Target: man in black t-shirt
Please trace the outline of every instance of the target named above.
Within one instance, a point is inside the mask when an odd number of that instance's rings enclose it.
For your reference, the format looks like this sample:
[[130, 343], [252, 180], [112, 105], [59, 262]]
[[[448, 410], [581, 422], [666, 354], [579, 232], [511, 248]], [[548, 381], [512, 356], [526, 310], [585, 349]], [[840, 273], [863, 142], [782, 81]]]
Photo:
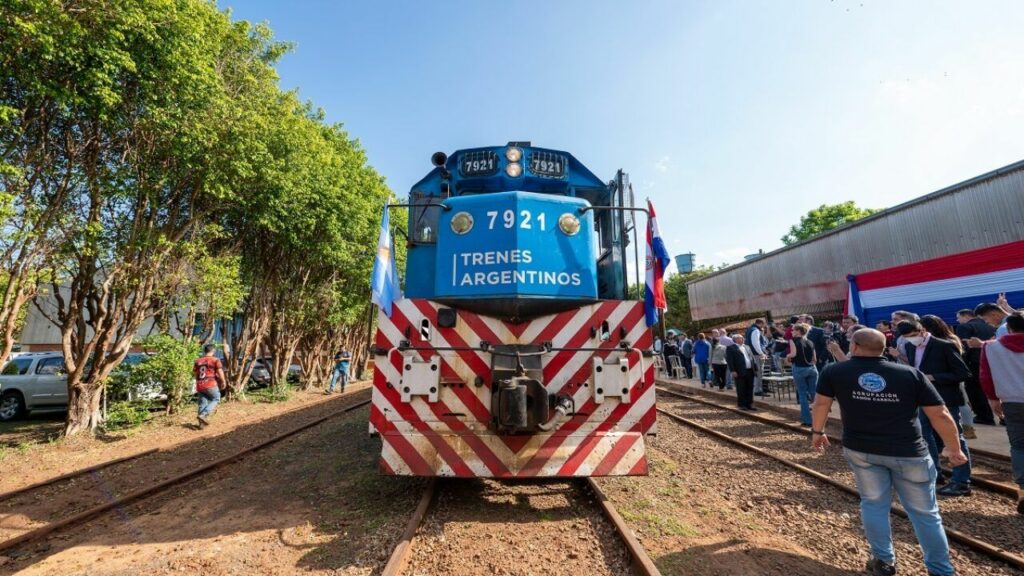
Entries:
[[850, 345], [850, 361], [828, 365], [820, 375], [813, 412], [812, 447], [820, 451], [829, 445], [825, 430], [833, 401], [838, 401], [842, 418], [844, 455], [852, 468], [861, 499], [862, 521], [872, 556], [867, 565], [869, 572], [878, 576], [891, 576], [897, 572], [889, 518], [894, 487], [915, 529], [929, 574], [949, 576], [955, 573], [949, 558], [948, 543], [939, 514], [935, 491], [937, 470], [922, 436], [918, 411], [922, 410], [945, 443], [942, 454], [955, 466], [968, 461], [960, 448], [956, 425], [935, 388], [919, 370], [887, 361], [882, 357], [886, 342], [883, 333], [872, 329], [863, 329], [854, 333]]

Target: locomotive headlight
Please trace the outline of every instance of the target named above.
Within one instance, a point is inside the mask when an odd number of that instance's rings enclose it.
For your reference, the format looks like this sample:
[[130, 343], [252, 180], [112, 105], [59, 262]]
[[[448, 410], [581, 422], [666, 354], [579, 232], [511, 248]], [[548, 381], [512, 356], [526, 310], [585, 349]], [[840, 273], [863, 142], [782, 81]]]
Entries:
[[459, 212], [453, 216], [450, 222], [451, 228], [455, 233], [460, 235], [468, 233], [472, 229], [474, 222], [473, 217], [467, 212]]
[[516, 162], [509, 162], [506, 166], [505, 171], [508, 176], [513, 178], [518, 177], [522, 174], [522, 165]]
[[565, 213], [558, 218], [558, 225], [561, 231], [567, 235], [572, 236], [578, 233], [580, 229], [580, 221], [578, 217], [570, 213]]
[[522, 156], [522, 152], [520, 148], [513, 146], [507, 148], [505, 152], [506, 158], [511, 162], [517, 162], [521, 160]]

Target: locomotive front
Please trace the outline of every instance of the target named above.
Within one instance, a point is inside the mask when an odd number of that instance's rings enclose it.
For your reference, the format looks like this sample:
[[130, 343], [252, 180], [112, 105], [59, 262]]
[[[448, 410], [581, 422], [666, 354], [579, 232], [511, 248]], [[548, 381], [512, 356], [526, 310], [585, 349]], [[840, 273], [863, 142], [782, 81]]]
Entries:
[[627, 274], [625, 263], [634, 214], [624, 174], [605, 184], [568, 153], [512, 143], [501, 146], [434, 154], [435, 168], [410, 192], [405, 297], [393, 303], [391, 316], [379, 313], [370, 431], [382, 438], [381, 469], [385, 474], [476, 477], [578, 476], [646, 474], [645, 436], [655, 431], [653, 364], [643, 358], [651, 343], [641, 302], [626, 300]]

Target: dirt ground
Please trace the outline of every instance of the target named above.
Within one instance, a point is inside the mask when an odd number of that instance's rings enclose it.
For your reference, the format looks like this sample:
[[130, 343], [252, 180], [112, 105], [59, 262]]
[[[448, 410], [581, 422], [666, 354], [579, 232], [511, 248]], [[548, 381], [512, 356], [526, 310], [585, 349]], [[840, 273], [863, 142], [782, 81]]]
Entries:
[[[289, 411], [315, 406], [340, 397], [336, 394], [327, 397], [321, 390], [295, 391], [288, 400], [274, 403], [253, 400], [221, 403], [213, 419], [213, 425], [201, 431], [195, 428], [195, 409], [187, 406], [180, 413], [155, 419], [134, 430], [98, 436], [49, 441], [60, 429], [64, 419], [63, 413], [47, 413], [10, 423], [6, 429], [0, 431], [0, 442], [7, 447], [0, 459], [4, 471], [0, 478], [0, 493], [108, 461], [140, 453], [153, 448], [168, 450], [197, 439], [214, 438], [260, 421], [271, 419]], [[369, 388], [369, 382], [359, 382], [348, 388], [347, 393]], [[18, 447], [11, 447], [17, 437]]]
[[[376, 472], [380, 441], [366, 436], [368, 410], [362, 407], [181, 486], [0, 557], [0, 574], [46, 575], [51, 574], [137, 575], [146, 574], [295, 574], [363, 575], [380, 573], [419, 498], [424, 482], [416, 478], [382, 477]], [[855, 501], [792, 471], [663, 420], [658, 437], [649, 444], [650, 476], [598, 480], [664, 574], [827, 576], [861, 574], [867, 555]], [[621, 549], [585, 496], [564, 481], [519, 483], [469, 480], [445, 488], [415, 542], [408, 574], [630, 574]], [[64, 445], [38, 448], [52, 469], [39, 462], [22, 478], [36, 478], [89, 464], [164, 443], [175, 445], [164, 464], [168, 472], [210, 450], [236, 446], [350, 404], [353, 400], [311, 395], [287, 404], [226, 406], [214, 428], [201, 432], [178, 426], [157, 426], [111, 444], [83, 445], [89, 457], [78, 456], [75, 466], [60, 463], [60, 454], [75, 455]], [[47, 515], [76, 509], [75, 493], [41, 493], [0, 513], [0, 534], [46, 521]], [[919, 551], [906, 522], [894, 521], [901, 574], [924, 574]], [[1013, 574], [954, 547], [954, 562], [963, 575]], [[120, 476], [163, 475], [163, 469], [149, 463]], [[116, 485], [117, 478], [96, 482], [99, 489]]]
[[104, 516], [26, 550], [0, 567], [2, 573], [122, 575], [147, 574], [291, 574], [297, 572], [316, 574], [369, 574], [382, 568], [418, 499], [422, 481], [408, 478], [380, 478], [376, 468], [380, 442], [367, 436], [368, 409], [362, 408], [312, 428], [243, 460], [155, 497]]
[[[659, 415], [659, 434], [649, 445], [650, 473], [648, 477], [599, 479], [599, 483], [635, 532], [664, 575], [704, 574], [714, 576], [777, 574], [789, 576], [847, 575], [862, 574], [869, 553], [862, 532], [857, 501], [851, 497], [770, 460], [717, 441]], [[919, 549], [908, 522], [893, 519], [899, 574], [926, 575]], [[953, 562], [959, 574], [980, 576], [1015, 574], [1013, 569], [954, 545], [951, 550]]]
[[491, 480], [447, 480], [439, 484], [434, 506], [425, 519], [412, 544], [412, 557], [405, 571], [408, 576], [429, 576], [437, 574], [486, 575], [504, 576], [534, 574], [569, 576], [580, 575], [616, 575], [629, 573], [630, 556], [613, 527], [605, 518], [589, 490], [579, 481], [532, 481], [502, 482]]

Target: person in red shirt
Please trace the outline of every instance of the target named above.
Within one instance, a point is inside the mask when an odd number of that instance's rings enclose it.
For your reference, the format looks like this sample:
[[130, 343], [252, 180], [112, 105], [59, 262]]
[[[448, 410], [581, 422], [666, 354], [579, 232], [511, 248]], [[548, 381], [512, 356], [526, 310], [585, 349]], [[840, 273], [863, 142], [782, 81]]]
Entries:
[[195, 379], [198, 402], [198, 415], [199, 429], [203, 428], [209, 424], [209, 418], [221, 398], [221, 389], [226, 381], [221, 361], [214, 356], [215, 345], [209, 344], [204, 347], [204, 355], [195, 361], [193, 369]]

